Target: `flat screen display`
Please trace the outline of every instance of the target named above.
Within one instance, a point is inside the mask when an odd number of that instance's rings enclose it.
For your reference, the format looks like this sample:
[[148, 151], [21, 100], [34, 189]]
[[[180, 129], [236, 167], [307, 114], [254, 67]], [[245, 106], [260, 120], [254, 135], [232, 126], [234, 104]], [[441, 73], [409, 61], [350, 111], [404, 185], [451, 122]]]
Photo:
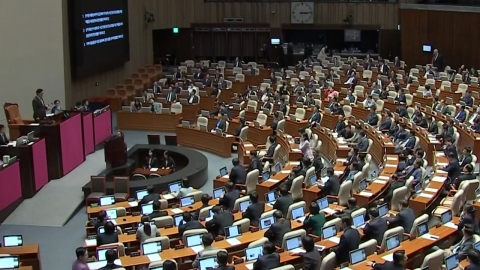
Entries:
[[423, 48], [423, 52], [431, 52], [432, 51], [432, 47], [433, 46], [429, 45], [424, 44], [422, 50]]
[[280, 43], [280, 39], [278, 38], [272, 38], [271, 41], [271, 45], [279, 45]]
[[344, 41], [347, 42], [360, 42], [361, 40], [361, 30], [351, 29], [348, 29], [344, 30]]

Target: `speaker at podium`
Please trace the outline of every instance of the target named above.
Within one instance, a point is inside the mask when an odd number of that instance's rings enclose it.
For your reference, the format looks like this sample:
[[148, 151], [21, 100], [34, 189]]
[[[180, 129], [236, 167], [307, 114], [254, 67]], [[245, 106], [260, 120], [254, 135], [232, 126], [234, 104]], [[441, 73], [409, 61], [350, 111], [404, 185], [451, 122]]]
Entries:
[[122, 166], [126, 164], [127, 160], [127, 146], [124, 141], [124, 136], [122, 132], [118, 132], [113, 135], [105, 141], [104, 154], [105, 156], [106, 168], [109, 169]]

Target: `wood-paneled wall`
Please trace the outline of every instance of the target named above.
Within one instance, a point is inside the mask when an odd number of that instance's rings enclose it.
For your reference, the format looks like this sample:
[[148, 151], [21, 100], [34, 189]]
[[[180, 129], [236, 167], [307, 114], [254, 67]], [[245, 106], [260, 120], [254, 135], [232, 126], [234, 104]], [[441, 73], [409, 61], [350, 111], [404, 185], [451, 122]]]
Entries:
[[478, 68], [480, 63], [480, 31], [476, 28], [480, 23], [480, 13], [444, 11], [440, 11], [413, 9], [401, 9], [400, 13], [401, 23], [402, 57], [410, 67], [416, 64], [422, 64], [431, 63], [432, 58], [432, 54], [423, 52], [421, 47], [425, 44], [432, 45], [433, 49], [438, 49], [445, 59], [445, 63], [455, 69], [459, 69], [460, 65], [464, 64], [468, 67], [474, 67]]

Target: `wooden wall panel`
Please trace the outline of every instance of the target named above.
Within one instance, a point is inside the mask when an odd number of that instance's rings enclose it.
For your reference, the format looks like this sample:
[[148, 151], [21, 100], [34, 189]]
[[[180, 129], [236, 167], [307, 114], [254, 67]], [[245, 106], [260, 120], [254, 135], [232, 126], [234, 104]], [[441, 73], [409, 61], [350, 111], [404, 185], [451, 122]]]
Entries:
[[410, 9], [401, 9], [400, 13], [401, 21], [402, 57], [407, 63], [407, 65], [412, 66], [416, 64], [425, 64], [431, 62], [432, 54], [422, 52], [422, 46], [425, 44], [432, 45], [432, 47], [438, 49], [440, 53], [444, 55], [446, 64], [456, 69], [464, 63], [467, 67], [478, 67], [480, 60], [480, 52], [478, 48], [480, 44], [480, 32], [475, 30], [475, 25], [480, 24], [480, 13], [441, 11]]

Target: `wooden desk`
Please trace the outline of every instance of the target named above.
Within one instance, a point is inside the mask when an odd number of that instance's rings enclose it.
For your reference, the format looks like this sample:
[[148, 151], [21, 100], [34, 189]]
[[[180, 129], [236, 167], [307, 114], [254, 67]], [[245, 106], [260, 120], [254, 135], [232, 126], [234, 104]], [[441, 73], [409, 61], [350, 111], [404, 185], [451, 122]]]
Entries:
[[117, 123], [118, 129], [123, 130], [141, 130], [174, 132], [176, 127], [179, 123], [182, 118], [182, 114], [156, 114], [148, 112], [137, 112], [117, 111]]
[[[317, 186], [311, 186], [303, 189], [303, 198], [305, 201], [307, 206], [309, 206], [311, 202], [313, 202], [317, 200], [321, 194], [321, 187]], [[346, 167], [346, 166], [343, 165], [343, 162], [336, 162], [334, 166], [334, 172], [337, 176], [341, 177]], [[361, 206], [363, 205], [359, 204], [357, 205]]]
[[150, 170], [152, 169], [146, 168], [138, 168], [133, 171], [132, 175], [135, 174], [141, 174], [147, 176], [148, 176], [153, 173], [157, 174], [162, 176], [170, 174], [172, 170], [170, 169], [164, 169], [160, 168], [155, 171]]
[[189, 147], [213, 153], [222, 157], [227, 158], [231, 157], [231, 147], [237, 138], [232, 135], [228, 134], [219, 135], [208, 131], [202, 131], [195, 127], [191, 128], [178, 125], [176, 126], [177, 142], [179, 146]]
[[23, 246], [15, 247], [0, 247], [0, 254], [7, 254], [11, 255], [18, 256], [22, 266], [21, 265], [20, 269], [25, 269], [41, 270], [41, 268], [39, 244], [24, 244]]
[[[196, 121], [200, 112], [200, 104], [182, 104], [182, 111], [181, 116], [182, 114], [182, 120], [195, 121]], [[171, 103], [162, 103], [163, 108], [169, 108], [171, 107]]]

